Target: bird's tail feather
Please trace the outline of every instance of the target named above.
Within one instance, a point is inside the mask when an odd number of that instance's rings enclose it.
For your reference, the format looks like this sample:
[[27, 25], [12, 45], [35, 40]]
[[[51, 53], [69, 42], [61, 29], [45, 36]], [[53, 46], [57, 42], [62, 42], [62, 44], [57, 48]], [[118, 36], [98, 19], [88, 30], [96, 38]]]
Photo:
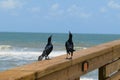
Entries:
[[73, 52], [76, 50], [72, 49], [69, 51]]
[[38, 61], [40, 61], [44, 58], [43, 57], [42, 55], [38, 57]]
[[75, 51], [77, 51], [73, 49], [73, 53]]

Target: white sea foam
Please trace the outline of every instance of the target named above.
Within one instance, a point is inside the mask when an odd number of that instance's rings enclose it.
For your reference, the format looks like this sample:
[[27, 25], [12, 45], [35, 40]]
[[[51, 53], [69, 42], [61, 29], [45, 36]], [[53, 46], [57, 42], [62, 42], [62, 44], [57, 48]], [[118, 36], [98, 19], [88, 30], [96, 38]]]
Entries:
[[[0, 55], [8, 55], [15, 56], [19, 55], [24, 56], [22, 55], [27, 56], [25, 55], [29, 56], [29, 55], [33, 56], [37, 56], [43, 53], [41, 52], [28, 52], [30, 51], [23, 52], [11, 51], [6, 52], [8, 51], [0, 51]], [[56, 52], [51, 52], [50, 56], [54, 56], [52, 57], [58, 56], [63, 54], [67, 54], [66, 53], [65, 51], [54, 51]]]
[[0, 45], [0, 51], [4, 50], [8, 50], [12, 49], [12, 46], [8, 45]]
[[75, 49], [80, 49], [78, 50], [87, 49], [87, 47], [86, 47], [75, 47]]
[[[13, 60], [11, 59], [22, 60], [37, 60], [39, 55], [43, 54], [41, 53], [43, 52], [16, 52], [10, 51], [12, 52], [8, 51], [10, 52], [5, 51], [1, 51], [0, 54], [0, 59], [4, 59], [5, 60], [9, 59]], [[66, 51], [57, 51], [53, 52], [48, 56], [53, 57], [58, 56], [66, 53], [64, 52]], [[5, 58], [2, 58], [3, 57]]]

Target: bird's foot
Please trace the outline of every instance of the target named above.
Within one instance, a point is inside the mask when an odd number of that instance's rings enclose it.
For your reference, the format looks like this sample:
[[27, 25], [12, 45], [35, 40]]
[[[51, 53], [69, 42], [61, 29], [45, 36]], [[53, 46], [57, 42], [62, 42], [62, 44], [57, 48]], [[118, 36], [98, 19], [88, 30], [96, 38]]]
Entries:
[[48, 57], [46, 58], [44, 59], [46, 60], [52, 60]]
[[67, 56], [66, 59], [69, 59]]
[[68, 58], [71, 59], [72, 59], [72, 57]]
[[48, 60], [52, 60], [49, 58], [45, 59]]
[[45, 57], [45, 60], [47, 60], [47, 57]]
[[68, 58], [67, 56], [66, 59], [72, 59], [72, 57]]
[[38, 57], [38, 61], [42, 61], [42, 58], [44, 57], [40, 56]]

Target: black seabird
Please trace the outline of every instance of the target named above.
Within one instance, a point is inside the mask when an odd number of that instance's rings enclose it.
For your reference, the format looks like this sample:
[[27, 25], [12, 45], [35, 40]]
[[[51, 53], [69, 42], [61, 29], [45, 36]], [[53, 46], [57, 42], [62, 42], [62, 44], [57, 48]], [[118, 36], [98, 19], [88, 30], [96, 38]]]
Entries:
[[48, 42], [42, 54], [42, 56], [41, 54], [38, 58], [38, 61], [41, 61], [45, 56], [45, 59], [49, 59], [48, 55], [50, 54], [53, 49], [53, 46], [51, 42], [52, 35], [48, 38]]
[[[74, 49], [74, 45], [72, 39], [72, 34], [73, 33], [69, 32], [69, 39], [66, 41], [65, 45], [67, 54], [66, 60], [67, 59], [72, 59], [73, 53], [75, 50]], [[68, 58], [68, 54], [69, 56], [71, 53], [71, 57], [69, 58]]]

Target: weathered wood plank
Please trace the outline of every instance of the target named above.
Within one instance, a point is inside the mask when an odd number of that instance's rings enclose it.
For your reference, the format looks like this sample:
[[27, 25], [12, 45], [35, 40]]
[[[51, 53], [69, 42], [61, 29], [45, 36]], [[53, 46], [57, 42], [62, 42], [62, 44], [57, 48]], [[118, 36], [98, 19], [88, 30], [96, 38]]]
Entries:
[[39, 78], [38, 80], [74, 80], [79, 77], [78, 71], [81, 72], [81, 67], [80, 69], [81, 65], [77, 64], [76, 65], [68, 67], [59, 71], [57, 71], [53, 73], [47, 75]]
[[105, 80], [120, 80], [120, 71], [116, 73], [110, 77]]
[[120, 46], [119, 48], [113, 49], [113, 53], [114, 52], [113, 56], [117, 58], [117, 57], [120, 58], [120, 52], [119, 54], [120, 50]]
[[106, 66], [106, 70], [105, 68], [106, 72], [105, 70], [106, 74], [106, 78], [107, 77], [113, 73], [119, 70], [120, 68], [120, 59], [119, 59], [115, 61], [107, 65]]
[[0, 75], [0, 80], [35, 80], [36, 76], [35, 78], [34, 72], [18, 71], [20, 70], [15, 71], [7, 70], [9, 71], [1, 72]]

